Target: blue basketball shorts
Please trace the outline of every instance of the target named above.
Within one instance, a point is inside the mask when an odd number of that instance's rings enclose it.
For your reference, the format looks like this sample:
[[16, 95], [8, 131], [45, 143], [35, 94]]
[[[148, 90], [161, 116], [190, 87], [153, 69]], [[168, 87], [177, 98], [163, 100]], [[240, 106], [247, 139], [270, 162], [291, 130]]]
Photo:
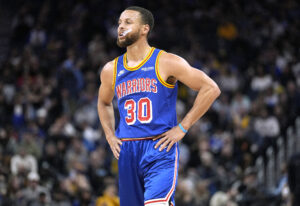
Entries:
[[179, 150], [178, 143], [174, 144], [168, 153], [165, 148], [161, 153], [159, 149], [155, 149], [154, 146], [159, 140], [152, 141], [152, 139], [136, 140], [132, 141], [127, 139], [122, 141], [121, 150], [118, 163], [119, 173], [119, 186], [120, 206], [151, 206], [158, 205], [173, 206], [175, 205], [174, 198], [175, 190], [177, 182], [179, 159]]

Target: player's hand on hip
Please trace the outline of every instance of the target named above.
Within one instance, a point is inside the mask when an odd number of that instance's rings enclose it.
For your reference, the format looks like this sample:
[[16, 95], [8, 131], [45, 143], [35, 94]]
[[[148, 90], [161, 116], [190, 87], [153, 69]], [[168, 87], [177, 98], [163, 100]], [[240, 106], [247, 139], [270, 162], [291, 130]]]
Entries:
[[115, 136], [110, 136], [112, 137], [108, 137], [106, 138], [109, 144], [115, 158], [118, 159], [119, 159], [120, 152], [121, 150], [120, 146], [122, 145], [122, 141]]
[[185, 133], [177, 126], [174, 127], [168, 131], [157, 136], [152, 140], [154, 141], [160, 139], [156, 144], [155, 147], [156, 150], [159, 146], [159, 151], [161, 151], [165, 149], [167, 146], [167, 152], [170, 151], [170, 150], [175, 143], [179, 141], [184, 137], [186, 133]]

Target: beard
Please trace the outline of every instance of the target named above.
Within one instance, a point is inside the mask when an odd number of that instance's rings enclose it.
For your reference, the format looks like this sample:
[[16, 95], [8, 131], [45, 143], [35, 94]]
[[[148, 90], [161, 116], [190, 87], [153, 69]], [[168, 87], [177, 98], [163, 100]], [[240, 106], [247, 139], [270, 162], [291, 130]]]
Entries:
[[128, 47], [129, 46], [136, 42], [139, 38], [139, 32], [138, 32], [131, 34], [132, 35], [128, 34], [127, 34], [124, 40], [120, 41], [118, 37], [117, 39], [117, 45], [122, 48]]

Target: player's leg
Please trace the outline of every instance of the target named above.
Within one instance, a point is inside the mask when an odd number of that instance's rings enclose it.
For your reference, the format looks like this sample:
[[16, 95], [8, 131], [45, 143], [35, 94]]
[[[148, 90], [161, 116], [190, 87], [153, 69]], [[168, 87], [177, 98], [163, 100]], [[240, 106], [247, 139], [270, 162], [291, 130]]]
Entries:
[[138, 150], [135, 145], [135, 141], [130, 141], [128, 142], [124, 142], [122, 143], [120, 155], [118, 163], [119, 171], [119, 190], [120, 202], [120, 206], [139, 206], [144, 204], [144, 192], [142, 179], [139, 174], [138, 168], [138, 160], [136, 159], [136, 155]]
[[147, 154], [143, 158], [142, 162], [144, 174], [145, 190], [144, 196], [145, 200], [144, 204], [147, 206], [174, 206], [174, 196], [175, 190], [177, 183], [178, 167], [179, 161], [179, 155], [178, 144], [175, 144], [169, 152], [166, 152], [166, 150], [160, 152], [159, 150], [154, 148], [156, 141], [152, 141], [151, 146], [147, 150]]

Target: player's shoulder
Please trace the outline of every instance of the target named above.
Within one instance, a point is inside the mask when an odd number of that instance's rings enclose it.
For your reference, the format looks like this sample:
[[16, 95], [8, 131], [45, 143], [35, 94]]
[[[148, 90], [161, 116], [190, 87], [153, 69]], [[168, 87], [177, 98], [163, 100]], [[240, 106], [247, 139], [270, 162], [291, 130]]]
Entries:
[[161, 65], [172, 66], [176, 66], [176, 65], [178, 66], [184, 64], [186, 64], [187, 63], [185, 59], [180, 56], [173, 53], [168, 52], [164, 51], [163, 51], [160, 56], [159, 63]]
[[101, 75], [101, 79], [102, 81], [107, 80], [112, 80], [113, 77], [114, 67], [115, 60], [112, 60], [108, 62], [102, 67], [100, 77]]
[[112, 72], [114, 68], [114, 64], [115, 60], [110, 60], [112, 61], [107, 62], [103, 67], [101, 71], [101, 73]]

